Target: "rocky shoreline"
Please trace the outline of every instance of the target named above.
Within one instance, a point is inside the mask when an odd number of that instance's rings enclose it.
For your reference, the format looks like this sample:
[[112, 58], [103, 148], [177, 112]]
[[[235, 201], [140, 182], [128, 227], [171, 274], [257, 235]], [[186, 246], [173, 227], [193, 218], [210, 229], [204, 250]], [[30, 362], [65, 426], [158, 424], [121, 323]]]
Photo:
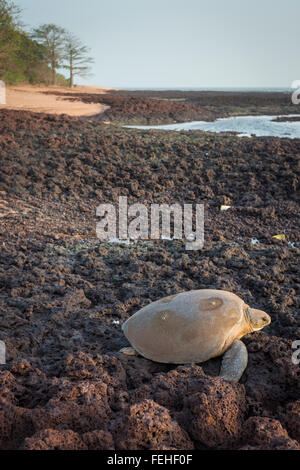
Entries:
[[110, 107], [99, 115], [98, 119], [118, 124], [145, 125], [168, 124], [197, 120], [212, 121], [218, 118], [241, 115], [262, 115], [295, 114], [299, 113], [298, 106], [292, 104], [290, 94], [281, 92], [268, 93], [264, 92], [223, 92], [201, 91], [126, 91], [116, 90], [101, 95], [97, 94], [70, 92], [66, 93], [49, 91], [45, 94], [55, 95], [70, 101], [80, 101], [91, 104], [96, 103]]
[[[200, 131], [180, 133], [123, 129], [119, 124], [138, 123], [160, 123], [167, 120], [210, 119], [252, 109], [261, 114], [297, 114], [285, 96], [239, 96], [162, 92], [149, 97], [149, 92], [111, 92], [101, 97], [101, 102], [110, 106], [103, 116], [89, 119], [6, 110], [0, 110], [0, 147], [1, 159], [0, 192], [0, 339], [6, 342], [8, 364], [0, 366], [0, 449], [300, 449], [300, 368], [292, 362], [292, 342], [300, 339], [299, 296], [299, 140], [272, 138], [242, 138], [226, 134], [214, 135]], [[244, 340], [249, 352], [249, 364], [240, 382], [234, 386], [218, 378], [220, 358], [204, 364], [180, 366], [153, 363], [141, 357], [127, 357], [119, 353], [120, 348], [128, 345], [120, 327], [121, 323], [142, 306], [165, 295], [200, 288], [218, 288], [235, 292], [254, 307], [264, 309], [272, 318], [272, 324], [260, 332], [248, 335]], [[205, 245], [201, 251], [187, 252], [182, 241], [155, 241], [127, 246], [99, 242], [96, 237], [96, 206], [102, 202], [117, 202], [120, 195], [127, 196], [130, 203], [201, 202], [205, 203]], [[87, 102], [100, 99], [97, 95], [72, 96]], [[233, 207], [227, 211], [219, 211], [222, 204]], [[284, 241], [272, 237], [284, 233]]]

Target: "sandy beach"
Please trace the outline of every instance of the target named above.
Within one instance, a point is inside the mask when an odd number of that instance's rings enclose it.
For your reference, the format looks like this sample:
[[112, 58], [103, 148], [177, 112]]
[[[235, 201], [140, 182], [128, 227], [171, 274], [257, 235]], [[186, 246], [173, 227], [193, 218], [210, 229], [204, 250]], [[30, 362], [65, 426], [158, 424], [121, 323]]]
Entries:
[[83, 94], [87, 93], [98, 94], [102, 94], [112, 90], [104, 87], [78, 86], [72, 89], [58, 86], [49, 86], [49, 87], [25, 85], [19, 85], [17, 86], [10, 86], [6, 87], [6, 105], [0, 105], [0, 109], [24, 110], [58, 115], [65, 114], [72, 116], [81, 116], [86, 117], [100, 114], [106, 110], [109, 106], [102, 104], [75, 102], [67, 101], [65, 97], [60, 97], [53, 94], [47, 94], [50, 92], [67, 94], [77, 92]]

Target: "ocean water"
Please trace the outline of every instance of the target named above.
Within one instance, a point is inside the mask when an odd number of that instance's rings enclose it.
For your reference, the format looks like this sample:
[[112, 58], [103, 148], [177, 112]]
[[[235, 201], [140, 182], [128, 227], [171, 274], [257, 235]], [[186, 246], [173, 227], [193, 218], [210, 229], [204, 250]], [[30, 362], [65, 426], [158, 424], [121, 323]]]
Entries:
[[144, 91], [142, 90], [149, 91], [203, 91], [238, 92], [277, 92], [290, 93], [294, 90], [289, 87], [251, 87], [198, 87], [194, 88], [182, 87], [172, 88], [174, 87], [168, 88], [164, 88], [154, 87], [150, 88], [140, 87], [133, 87], [129, 88], [119, 87], [120, 90], [135, 91]]
[[242, 137], [245, 136], [250, 137], [251, 135], [260, 136], [270, 136], [295, 139], [296, 138], [300, 138], [300, 121], [288, 122], [277, 122], [273, 120], [279, 117], [289, 117], [300, 116], [299, 114], [290, 114], [292, 115], [278, 116], [240, 116], [225, 118], [219, 118], [215, 121], [210, 122], [202, 121], [197, 121], [165, 125], [149, 126], [125, 126], [123, 127], [149, 130], [150, 129], [181, 131], [188, 131], [199, 130], [219, 133], [222, 132], [236, 132], [238, 136]]

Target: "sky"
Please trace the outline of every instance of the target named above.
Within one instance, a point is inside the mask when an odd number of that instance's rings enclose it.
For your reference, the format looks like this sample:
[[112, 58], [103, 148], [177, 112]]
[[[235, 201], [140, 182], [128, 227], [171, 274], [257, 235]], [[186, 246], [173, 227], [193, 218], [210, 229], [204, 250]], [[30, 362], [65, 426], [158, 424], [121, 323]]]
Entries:
[[300, 0], [294, 0], [169, 0], [13, 0], [23, 9], [22, 18], [28, 29], [44, 23], [54, 23], [69, 30], [78, 36], [91, 50], [90, 54], [95, 60], [92, 70], [93, 76], [75, 81], [79, 84], [125, 88], [172, 88], [281, 87], [288, 88], [294, 80], [300, 79], [300, 58], [299, 54], [300, 36]]

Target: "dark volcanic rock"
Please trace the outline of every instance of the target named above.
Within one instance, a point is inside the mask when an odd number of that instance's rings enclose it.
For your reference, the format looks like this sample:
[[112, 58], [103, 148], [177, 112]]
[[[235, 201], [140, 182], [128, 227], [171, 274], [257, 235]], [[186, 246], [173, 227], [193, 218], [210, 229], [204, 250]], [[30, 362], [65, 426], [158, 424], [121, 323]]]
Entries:
[[268, 418], [253, 417], [246, 421], [244, 429], [243, 438], [248, 444], [242, 449], [253, 448], [260, 450], [300, 450], [300, 445], [294, 440], [289, 437], [287, 431], [284, 429], [279, 421]]
[[185, 404], [189, 411], [190, 418], [189, 431], [192, 438], [199, 444], [209, 448], [215, 448], [219, 446], [227, 448], [234, 444], [234, 441], [238, 440], [241, 432], [247, 408], [246, 404], [245, 391], [243, 385], [232, 385], [218, 378], [205, 379], [205, 382], [199, 385], [200, 391], [191, 395], [186, 397]]
[[297, 440], [300, 445], [300, 400], [294, 402], [287, 405], [287, 408], [285, 418], [285, 424], [287, 431], [288, 429], [289, 434], [292, 438]]
[[21, 446], [21, 450], [87, 450], [87, 447], [83, 441], [78, 434], [70, 430], [60, 431], [55, 430], [51, 429], [46, 429], [36, 434], [30, 438], [26, 438], [23, 445]]
[[[270, 449], [297, 448], [299, 439], [299, 414], [300, 380], [299, 366], [292, 363], [292, 341], [300, 338], [299, 298], [299, 221], [298, 190], [300, 149], [298, 140], [270, 138], [240, 138], [229, 135], [212, 135], [201, 132], [184, 133], [126, 130], [114, 125], [107, 127], [96, 119], [82, 119], [1, 110], [0, 131], [1, 172], [0, 177], [0, 340], [6, 341], [7, 365], [0, 366], [0, 448], [5, 449], [193, 449], [255, 448]], [[186, 290], [202, 288], [224, 289], [236, 293], [250, 305], [265, 310], [272, 318], [271, 326], [243, 338], [249, 352], [249, 364], [239, 384], [231, 385], [218, 378], [220, 357], [200, 365], [178, 365], [153, 363], [141, 357], [128, 357], [117, 352], [127, 344], [120, 324], [141, 307], [158, 298]], [[202, 250], [187, 252], [182, 241], [152, 241], [125, 246], [99, 242], [96, 238], [96, 207], [102, 202], [117, 203], [120, 195], [128, 195], [128, 203], [205, 203], [205, 243]], [[135, 94], [118, 97], [110, 93], [112, 119], [159, 119], [163, 110], [175, 120], [195, 112], [206, 118], [232, 105], [242, 109], [241, 96], [219, 96], [205, 95], [189, 95], [186, 102], [166, 101], [172, 95], [142, 96]], [[244, 103], [245, 108], [255, 108], [257, 97], [250, 95]], [[288, 105], [278, 96], [274, 105], [288, 113]], [[261, 97], [261, 103], [273, 110], [270, 97]], [[229, 211], [220, 212], [220, 204], [233, 206]], [[285, 232], [286, 241], [271, 238]]]
[[60, 431], [52, 429], [44, 429], [30, 437], [25, 439], [23, 445], [19, 448], [22, 450], [114, 450], [114, 442], [111, 434], [102, 430], [98, 430], [80, 435], [71, 430]]
[[179, 449], [184, 450], [193, 449], [194, 447], [186, 432], [179, 426], [177, 422], [172, 419], [167, 409], [150, 400], [144, 400], [133, 405], [121, 415], [116, 424], [115, 434], [116, 436], [116, 448], [121, 450], [166, 449]]

